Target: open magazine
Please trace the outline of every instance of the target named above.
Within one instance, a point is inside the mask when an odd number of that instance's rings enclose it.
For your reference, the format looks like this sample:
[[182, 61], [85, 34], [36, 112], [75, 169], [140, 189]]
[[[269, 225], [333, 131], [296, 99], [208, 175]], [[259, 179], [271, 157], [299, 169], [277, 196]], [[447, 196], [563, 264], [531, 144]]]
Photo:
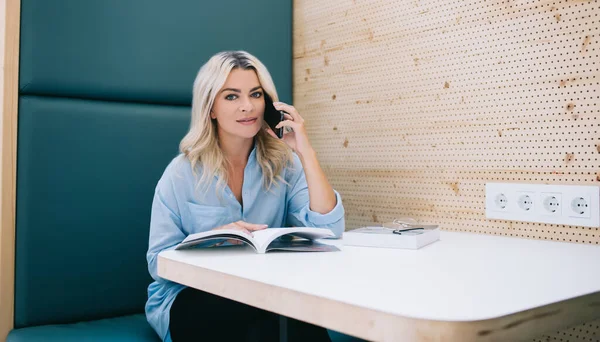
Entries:
[[336, 246], [317, 242], [316, 239], [331, 237], [335, 236], [331, 230], [322, 228], [300, 227], [294, 227], [292, 228], [269, 228], [253, 232], [249, 234], [239, 230], [227, 229], [212, 230], [188, 235], [175, 249], [182, 249], [192, 247], [209, 240], [234, 239], [245, 243], [254, 248], [257, 253], [264, 253], [274, 250], [297, 251], [340, 251]]

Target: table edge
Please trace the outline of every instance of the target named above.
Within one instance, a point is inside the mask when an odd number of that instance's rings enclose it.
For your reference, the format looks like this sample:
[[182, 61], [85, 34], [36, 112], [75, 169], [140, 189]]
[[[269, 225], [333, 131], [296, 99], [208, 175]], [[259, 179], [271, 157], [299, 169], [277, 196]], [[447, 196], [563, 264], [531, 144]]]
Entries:
[[443, 321], [401, 316], [313, 295], [193, 265], [172, 259], [159, 254], [158, 259], [158, 275], [165, 279], [279, 314], [371, 341], [393, 341], [397, 340], [416, 341], [466, 341], [530, 340], [548, 332], [558, 330], [600, 318], [600, 291], [508, 315], [473, 321]]

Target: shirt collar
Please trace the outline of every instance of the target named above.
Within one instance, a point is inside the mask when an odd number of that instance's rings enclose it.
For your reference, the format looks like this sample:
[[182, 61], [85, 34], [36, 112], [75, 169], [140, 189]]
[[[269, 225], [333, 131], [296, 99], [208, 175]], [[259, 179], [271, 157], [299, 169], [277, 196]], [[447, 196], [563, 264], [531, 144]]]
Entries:
[[253, 146], [253, 147], [250, 154], [248, 158], [248, 164], [252, 163], [256, 163], [256, 146], [257, 144], [255, 139]]

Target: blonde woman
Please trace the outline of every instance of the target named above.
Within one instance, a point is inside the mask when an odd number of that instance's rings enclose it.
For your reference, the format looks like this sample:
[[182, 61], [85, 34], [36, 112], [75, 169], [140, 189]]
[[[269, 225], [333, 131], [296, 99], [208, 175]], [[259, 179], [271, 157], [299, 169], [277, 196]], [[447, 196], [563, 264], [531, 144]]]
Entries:
[[[163, 340], [176, 342], [197, 340], [278, 341], [278, 317], [271, 313], [162, 279], [157, 274], [157, 256], [159, 252], [173, 248], [189, 234], [212, 229], [232, 228], [250, 232], [271, 227], [300, 226], [320, 227], [331, 230], [339, 237], [344, 229], [344, 210], [340, 196], [327, 181], [307, 136], [303, 118], [293, 106], [279, 102], [276, 90], [268, 70], [257, 58], [243, 51], [217, 53], [200, 70], [194, 82], [191, 124], [189, 131], [180, 144], [180, 153], [167, 167], [156, 187], [152, 208], [149, 242], [147, 257], [149, 271], [154, 281], [149, 287], [146, 314], [149, 322]], [[288, 326], [290, 341], [329, 341], [326, 329], [290, 319]], [[278, 127], [288, 127], [292, 130], [279, 139], [264, 121], [264, 114], [269, 98], [273, 99], [276, 109], [288, 113]], [[222, 241], [218, 245], [235, 243], [232, 241]]]

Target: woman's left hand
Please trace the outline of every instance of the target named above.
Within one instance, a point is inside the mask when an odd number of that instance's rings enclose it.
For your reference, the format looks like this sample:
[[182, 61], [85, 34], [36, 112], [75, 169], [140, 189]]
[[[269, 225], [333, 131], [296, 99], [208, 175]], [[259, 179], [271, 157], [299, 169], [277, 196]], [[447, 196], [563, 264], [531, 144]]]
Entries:
[[[309, 141], [303, 119], [294, 107], [280, 102], [275, 102], [274, 105], [277, 110], [283, 111], [290, 114], [283, 116], [285, 120], [279, 123], [275, 128], [284, 127], [291, 127], [293, 132], [284, 133], [283, 137], [283, 141], [295, 151], [300, 159], [305, 174], [309, 197], [309, 206], [310, 210], [323, 214], [329, 213], [336, 205], [337, 201], [335, 192], [329, 183], [318, 161], [317, 156]], [[268, 128], [269, 133], [277, 138], [275, 134]]]
[[[298, 154], [301, 156], [312, 151], [312, 147], [310, 144], [304, 123], [304, 120], [293, 106], [280, 102], [273, 102], [274, 105], [277, 110], [287, 112], [284, 116], [285, 120], [279, 123], [275, 128], [286, 127], [291, 127], [293, 131], [291, 132], [284, 132], [283, 141]], [[277, 138], [277, 137], [272, 130], [268, 129], [268, 133]]]

